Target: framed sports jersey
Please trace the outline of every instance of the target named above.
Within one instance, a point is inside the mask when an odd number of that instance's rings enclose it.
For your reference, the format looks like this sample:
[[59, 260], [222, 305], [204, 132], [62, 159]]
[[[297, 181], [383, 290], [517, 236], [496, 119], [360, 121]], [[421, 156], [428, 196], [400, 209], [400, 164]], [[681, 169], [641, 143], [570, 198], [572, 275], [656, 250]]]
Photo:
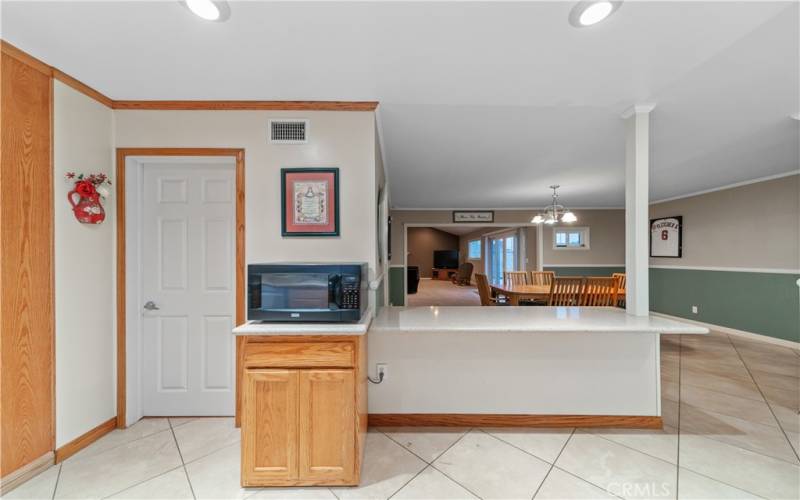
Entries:
[[657, 257], [678, 258], [682, 258], [682, 216], [675, 216], [650, 220], [650, 257]]

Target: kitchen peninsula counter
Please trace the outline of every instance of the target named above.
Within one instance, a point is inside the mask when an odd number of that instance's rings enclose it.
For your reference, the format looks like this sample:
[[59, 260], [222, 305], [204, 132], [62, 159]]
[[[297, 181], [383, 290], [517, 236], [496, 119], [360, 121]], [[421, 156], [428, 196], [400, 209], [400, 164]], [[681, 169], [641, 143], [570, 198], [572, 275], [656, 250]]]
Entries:
[[555, 426], [661, 427], [660, 335], [709, 333], [706, 328], [660, 317], [635, 317], [615, 308], [568, 307], [388, 307], [380, 310], [369, 330], [368, 367], [372, 370], [378, 362], [386, 365], [386, 377], [382, 383], [369, 386], [369, 425]]
[[640, 317], [627, 314], [624, 309], [604, 307], [530, 307], [432, 306], [428, 307], [397, 307], [383, 308], [372, 324], [371, 332], [411, 332], [424, 331], [433, 333], [450, 332], [525, 332], [532, 333], [565, 332], [596, 333], [629, 332], [671, 334], [707, 334], [709, 329], [661, 317]]

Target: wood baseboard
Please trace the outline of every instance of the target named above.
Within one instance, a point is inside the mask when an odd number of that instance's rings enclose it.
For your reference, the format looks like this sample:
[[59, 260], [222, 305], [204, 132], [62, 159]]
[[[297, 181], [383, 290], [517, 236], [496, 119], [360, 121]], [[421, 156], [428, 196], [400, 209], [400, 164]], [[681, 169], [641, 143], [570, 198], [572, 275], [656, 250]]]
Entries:
[[662, 416], [618, 416], [596, 415], [534, 415], [512, 414], [369, 414], [368, 419], [370, 426], [409, 426], [496, 427], [592, 427], [660, 429], [663, 427]]
[[51, 451], [44, 455], [8, 474], [0, 479], [0, 496], [4, 496], [14, 489], [42, 472], [50, 467], [54, 464], [54, 453]]
[[55, 450], [55, 463], [59, 463], [73, 455], [99, 439], [117, 427], [117, 418], [113, 417], [75, 439]]

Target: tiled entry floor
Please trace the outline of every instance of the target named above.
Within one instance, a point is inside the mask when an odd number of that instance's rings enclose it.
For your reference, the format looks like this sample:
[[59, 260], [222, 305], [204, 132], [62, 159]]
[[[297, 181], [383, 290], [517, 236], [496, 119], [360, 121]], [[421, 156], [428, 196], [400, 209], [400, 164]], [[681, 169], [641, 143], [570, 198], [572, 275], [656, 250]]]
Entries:
[[554, 430], [436, 429], [370, 429], [361, 488], [336, 488], [240, 490], [239, 485], [239, 434], [230, 418], [168, 419], [145, 419], [125, 430], [112, 432], [83, 451], [8, 494], [7, 498], [194, 498], [347, 499], [353, 498], [438, 499], [475, 498], [522, 499], [556, 499], [632, 497], [715, 499], [749, 498], [800, 499], [800, 420], [798, 416], [800, 392], [800, 352], [717, 333], [707, 336], [666, 337], [662, 342], [663, 404], [665, 427], [660, 431], [566, 429]]

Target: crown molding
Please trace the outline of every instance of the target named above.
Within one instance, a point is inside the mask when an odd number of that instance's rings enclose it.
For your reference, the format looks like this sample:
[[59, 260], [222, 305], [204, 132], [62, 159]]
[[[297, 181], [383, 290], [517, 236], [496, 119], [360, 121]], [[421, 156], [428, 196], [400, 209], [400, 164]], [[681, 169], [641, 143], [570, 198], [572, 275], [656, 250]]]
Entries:
[[702, 195], [711, 193], [745, 186], [792, 176], [796, 175], [800, 175], [800, 169], [787, 172], [739, 182], [708, 189], [657, 200], [649, 202], [653, 205], [678, 200]]
[[620, 116], [624, 119], [629, 118], [635, 114], [639, 114], [648, 113], [652, 112], [657, 105], [654, 103], [640, 103], [632, 106], [623, 112]]
[[123, 101], [113, 101], [112, 109], [119, 110], [213, 110], [221, 111], [242, 110], [318, 111], [374, 111], [379, 103], [375, 101], [264, 101], [230, 100], [125, 100]]

